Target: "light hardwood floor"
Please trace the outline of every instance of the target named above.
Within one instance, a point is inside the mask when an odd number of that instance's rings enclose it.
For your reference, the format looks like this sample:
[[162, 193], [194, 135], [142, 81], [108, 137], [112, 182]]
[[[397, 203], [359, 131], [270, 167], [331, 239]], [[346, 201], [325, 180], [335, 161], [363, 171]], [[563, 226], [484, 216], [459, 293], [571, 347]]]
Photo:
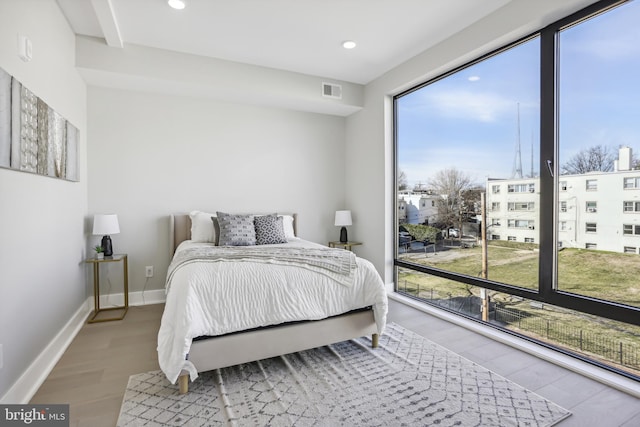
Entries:
[[[163, 305], [131, 307], [125, 320], [100, 324], [86, 324], [72, 343], [30, 403], [70, 403], [71, 427], [87, 426], [96, 427], [115, 425], [129, 375], [158, 369], [156, 349], [156, 341]], [[388, 321], [397, 323], [547, 398], [571, 411], [573, 415], [557, 425], [560, 427], [578, 426], [587, 427], [640, 426], [640, 400], [632, 396], [483, 336], [395, 301], [391, 300]]]
[[157, 335], [164, 304], [131, 307], [123, 320], [103, 323], [85, 324], [31, 401], [31, 403], [70, 403], [70, 427], [112, 427], [116, 425], [122, 400], [129, 376], [135, 374], [159, 369], [157, 358]]

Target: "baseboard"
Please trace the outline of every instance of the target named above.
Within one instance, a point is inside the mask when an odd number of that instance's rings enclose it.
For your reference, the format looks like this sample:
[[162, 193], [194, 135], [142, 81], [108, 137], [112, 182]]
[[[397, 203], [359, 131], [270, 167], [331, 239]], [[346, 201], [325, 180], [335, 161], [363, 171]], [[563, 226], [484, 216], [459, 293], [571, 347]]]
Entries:
[[0, 400], [1, 404], [28, 404], [31, 399], [45, 380], [72, 341], [85, 323], [85, 322], [93, 307], [93, 298], [88, 298], [77, 310], [71, 318], [54, 338], [49, 343], [27, 369]]
[[[94, 299], [91, 295], [77, 310], [61, 330], [51, 341], [7, 392], [0, 399], [0, 404], [28, 404], [31, 399], [48, 376], [85, 323], [87, 318], [94, 308]], [[165, 303], [165, 293], [164, 289], [141, 292], [134, 292], [129, 294], [129, 305], [133, 306]], [[124, 294], [101, 295], [101, 308], [124, 304]]]
[[572, 357], [515, 336], [481, 324], [449, 312], [402, 295], [396, 292], [388, 293], [389, 298], [419, 310], [500, 342], [577, 373], [634, 396], [640, 398], [640, 384], [633, 380]]

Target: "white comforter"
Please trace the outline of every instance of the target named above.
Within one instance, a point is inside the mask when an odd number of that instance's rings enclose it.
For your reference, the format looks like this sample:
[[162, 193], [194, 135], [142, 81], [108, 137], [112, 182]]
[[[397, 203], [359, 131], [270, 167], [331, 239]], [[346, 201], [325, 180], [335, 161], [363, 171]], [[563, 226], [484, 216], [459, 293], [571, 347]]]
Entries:
[[[378, 332], [382, 333], [386, 324], [387, 299], [382, 280], [372, 264], [366, 260], [357, 257], [352, 285], [348, 286], [313, 270], [262, 262], [234, 261], [188, 263], [175, 270], [166, 286], [167, 297], [158, 337], [158, 359], [161, 368], [169, 380], [174, 384], [183, 369], [188, 371], [192, 380], [198, 377], [196, 367], [186, 359], [193, 339], [200, 336], [212, 336], [259, 327], [293, 321], [322, 319], [367, 306], [373, 306]], [[323, 246], [300, 239], [290, 239], [286, 245], [266, 245], [263, 247], [283, 247], [322, 248]], [[176, 252], [198, 245], [212, 245], [187, 241], [179, 246]]]

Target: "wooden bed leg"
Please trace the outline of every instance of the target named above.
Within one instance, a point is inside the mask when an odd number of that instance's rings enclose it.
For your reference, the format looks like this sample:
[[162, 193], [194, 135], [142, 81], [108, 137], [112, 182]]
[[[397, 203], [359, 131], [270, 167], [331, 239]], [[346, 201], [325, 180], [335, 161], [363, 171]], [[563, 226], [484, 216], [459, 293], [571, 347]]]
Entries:
[[375, 334], [372, 334], [372, 348], [377, 348], [379, 344], [379, 336], [376, 332]]
[[178, 380], [179, 386], [179, 390], [180, 394], [185, 394], [188, 392], [189, 380], [189, 376], [190, 375], [186, 374], [184, 375], [180, 375]]

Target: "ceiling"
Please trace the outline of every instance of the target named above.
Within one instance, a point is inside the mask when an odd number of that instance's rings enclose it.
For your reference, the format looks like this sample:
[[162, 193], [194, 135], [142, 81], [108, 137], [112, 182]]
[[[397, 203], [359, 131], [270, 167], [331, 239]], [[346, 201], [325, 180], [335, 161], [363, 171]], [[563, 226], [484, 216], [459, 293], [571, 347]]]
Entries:
[[[513, 0], [237, 0], [185, 0], [186, 9], [176, 10], [169, 7], [166, 0], [56, 0], [76, 34], [103, 38], [109, 46], [126, 49], [128, 43], [335, 79], [361, 84], [366, 84], [402, 63], [491, 13]], [[350, 51], [340, 46], [344, 40], [354, 40], [358, 46]]]

